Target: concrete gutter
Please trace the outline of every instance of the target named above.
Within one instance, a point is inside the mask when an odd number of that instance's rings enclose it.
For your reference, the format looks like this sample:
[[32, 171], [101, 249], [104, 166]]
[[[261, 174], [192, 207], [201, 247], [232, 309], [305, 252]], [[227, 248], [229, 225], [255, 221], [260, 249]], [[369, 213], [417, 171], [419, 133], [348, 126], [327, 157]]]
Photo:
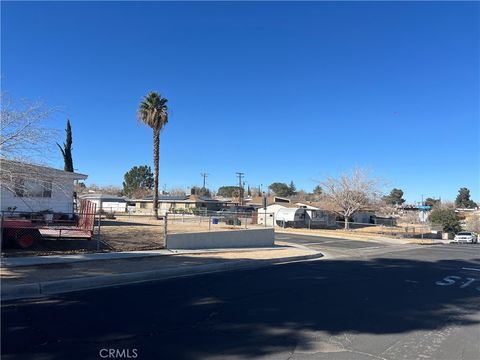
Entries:
[[290, 247], [295, 247], [293, 243], [286, 246], [265, 247], [247, 248], [227, 248], [211, 249], [189, 250], [179, 250], [167, 249], [155, 250], [115, 252], [59, 255], [35, 256], [1, 257], [0, 266], [4, 268], [9, 268], [27, 266], [32, 266], [90, 261], [111, 260], [116, 260], [162, 256], [197, 254], [215, 253], [224, 252], [238, 252], [278, 250]]
[[2, 301], [23, 299], [28, 298], [43, 297], [51, 295], [93, 289], [151, 281], [155, 281], [181, 277], [186, 277], [218, 272], [239, 270], [256, 269], [269, 266], [291, 262], [319, 259], [324, 255], [319, 252], [311, 254], [293, 257], [262, 260], [242, 260], [183, 267], [176, 266], [157, 270], [85, 277], [79, 278], [74, 278], [17, 285], [1, 285], [1, 295]]
[[72, 254], [64, 255], [31, 256], [3, 257], [1, 259], [1, 266], [6, 268], [26, 266], [33, 266], [63, 263], [69, 263], [87, 261], [109, 260], [118, 259], [124, 259], [142, 257], [147, 257], [165, 255], [170, 255], [173, 253], [168, 250], [154, 250], [152, 251], [139, 251], [121, 252], [99, 253]]

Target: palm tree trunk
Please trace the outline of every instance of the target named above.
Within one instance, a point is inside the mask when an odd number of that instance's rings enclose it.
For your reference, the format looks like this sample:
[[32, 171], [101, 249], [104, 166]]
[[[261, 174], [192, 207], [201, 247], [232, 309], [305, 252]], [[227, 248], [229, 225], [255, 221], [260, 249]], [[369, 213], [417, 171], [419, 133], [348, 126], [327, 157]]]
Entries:
[[160, 134], [160, 128], [153, 128], [153, 149], [154, 171], [154, 186], [153, 207], [155, 219], [158, 219], [158, 198], [159, 176], [159, 156]]

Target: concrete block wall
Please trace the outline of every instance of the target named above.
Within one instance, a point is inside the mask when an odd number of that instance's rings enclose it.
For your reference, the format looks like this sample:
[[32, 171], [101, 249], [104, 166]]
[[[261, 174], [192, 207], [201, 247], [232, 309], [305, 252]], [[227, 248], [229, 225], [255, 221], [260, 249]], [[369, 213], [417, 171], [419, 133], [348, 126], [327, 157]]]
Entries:
[[168, 234], [166, 244], [166, 248], [171, 249], [203, 249], [226, 248], [242, 248], [265, 247], [270, 247], [274, 245], [274, 230], [271, 228], [267, 229], [254, 229], [227, 231], [219, 231], [175, 234]]

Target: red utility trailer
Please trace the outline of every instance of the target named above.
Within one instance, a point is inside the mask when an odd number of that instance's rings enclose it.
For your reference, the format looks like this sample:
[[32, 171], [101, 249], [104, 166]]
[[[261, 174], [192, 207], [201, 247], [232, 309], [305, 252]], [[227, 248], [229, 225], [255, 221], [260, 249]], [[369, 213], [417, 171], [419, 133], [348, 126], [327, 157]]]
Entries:
[[28, 248], [32, 246], [36, 240], [41, 239], [41, 234], [38, 228], [36, 228], [31, 220], [21, 219], [4, 219], [2, 223], [3, 230], [2, 233], [2, 246], [9, 246], [16, 245], [22, 248]]
[[96, 204], [83, 199], [80, 203], [80, 209], [76, 217], [76, 221], [72, 223], [72, 220], [63, 221], [54, 219], [54, 214], [49, 214], [51, 219], [43, 221], [38, 221], [38, 219], [27, 219], [19, 217], [20, 215], [11, 214], [3, 217], [1, 222], [2, 246], [16, 246], [22, 248], [29, 248], [37, 241], [43, 238], [70, 238], [91, 240], [93, 234], [95, 219]]

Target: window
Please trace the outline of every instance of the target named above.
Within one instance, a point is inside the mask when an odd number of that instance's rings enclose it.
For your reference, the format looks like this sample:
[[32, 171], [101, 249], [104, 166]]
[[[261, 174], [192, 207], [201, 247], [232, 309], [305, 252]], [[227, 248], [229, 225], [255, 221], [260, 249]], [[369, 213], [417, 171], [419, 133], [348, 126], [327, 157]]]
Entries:
[[147, 207], [147, 203], [145, 202], [141, 202], [140, 205], [141, 210], [142, 209], [146, 209]]
[[27, 179], [23, 179], [18, 181], [17, 180], [15, 191], [16, 196], [21, 197], [52, 198], [52, 181], [43, 181]]

